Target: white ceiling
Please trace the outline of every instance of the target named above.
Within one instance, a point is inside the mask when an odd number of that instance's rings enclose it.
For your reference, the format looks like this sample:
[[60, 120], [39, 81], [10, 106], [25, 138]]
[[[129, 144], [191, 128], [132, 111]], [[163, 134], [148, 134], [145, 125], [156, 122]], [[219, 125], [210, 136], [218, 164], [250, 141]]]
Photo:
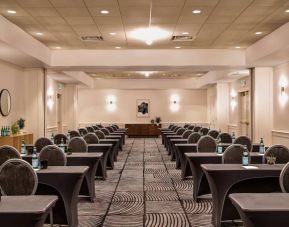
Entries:
[[[131, 31], [137, 28], [148, 26], [150, 0], [0, 0], [0, 14], [51, 48], [61, 47], [63, 49], [111, 49], [117, 46], [124, 48], [173, 48], [177, 46], [184, 48], [233, 48], [238, 45], [243, 48], [247, 47], [274, 30], [289, 21], [289, 13], [283, 12], [289, 8], [289, 0], [153, 0], [152, 17], [152, 25], [165, 29], [172, 35], [180, 35], [184, 32], [189, 32], [192, 36], [196, 35], [196, 39], [191, 42], [171, 42], [170, 37], [161, 41], [155, 42], [152, 46], [148, 46], [142, 42], [132, 39], [129, 35]], [[104, 42], [85, 42], [80, 40], [80, 36], [100, 35], [104, 38]], [[192, 14], [192, 9], [200, 9], [202, 14]], [[107, 10], [111, 13], [105, 15], [101, 14], [100, 10]], [[9, 14], [6, 10], [15, 10], [17, 14]], [[256, 35], [257, 30], [263, 32], [261, 35]], [[37, 35], [36, 32], [42, 32], [42, 36]], [[113, 36], [109, 34], [111, 32], [118, 33]]]

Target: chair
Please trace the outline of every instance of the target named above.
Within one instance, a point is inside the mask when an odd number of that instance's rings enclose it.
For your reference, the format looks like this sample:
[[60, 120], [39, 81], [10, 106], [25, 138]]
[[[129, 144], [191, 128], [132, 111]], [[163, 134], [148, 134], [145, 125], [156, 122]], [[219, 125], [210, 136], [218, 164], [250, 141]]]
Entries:
[[44, 137], [40, 137], [42, 138], [37, 139], [34, 145], [35, 145], [36, 149], [37, 152], [39, 153], [44, 147], [49, 145], [53, 145], [53, 142], [49, 139]]
[[228, 133], [222, 133], [220, 134], [219, 134], [218, 138], [219, 138], [221, 143], [232, 143], [232, 138], [230, 134]]
[[95, 132], [96, 136], [100, 139], [105, 139], [106, 136], [105, 135], [101, 130], [96, 130]]
[[175, 127], [173, 131], [176, 133], [181, 127], [177, 126], [178, 127]]
[[70, 136], [70, 138], [79, 137], [80, 137], [80, 133], [77, 131], [73, 130], [69, 132]]
[[218, 137], [219, 133], [217, 130], [211, 130], [208, 132], [209, 133], [207, 134], [215, 139]]
[[66, 164], [67, 162], [65, 153], [58, 147], [55, 145], [50, 145], [45, 147], [40, 151], [39, 158], [40, 162], [43, 160], [47, 160], [48, 162], [48, 166], [66, 166]]
[[68, 139], [66, 135], [62, 134], [56, 134], [54, 138], [54, 143], [58, 145], [59, 144], [61, 144], [61, 140], [63, 140], [63, 143], [66, 144], [68, 143]]
[[186, 124], [182, 127], [186, 129], [189, 127], [189, 124]]
[[244, 146], [247, 146], [248, 151], [252, 151], [252, 142], [250, 138], [246, 136], [239, 136], [239, 137], [235, 139], [234, 144], [240, 144]]
[[11, 196], [22, 195], [34, 195], [36, 191], [38, 183], [38, 179], [36, 174], [31, 165], [27, 162], [21, 159], [9, 159], [0, 166], [0, 186], [2, 194], [3, 195]]
[[190, 130], [186, 130], [182, 135], [183, 140], [184, 139], [187, 139], [192, 133], [192, 131]]
[[85, 140], [87, 144], [95, 144], [99, 143], [99, 140], [97, 136], [93, 133], [89, 133], [85, 135], [84, 135], [83, 139]]
[[72, 152], [86, 152], [88, 151], [88, 147], [86, 141], [81, 137], [74, 137], [76, 138], [72, 138], [69, 142], [68, 145], [68, 149]]
[[207, 128], [202, 128], [198, 131], [202, 134], [200, 135], [207, 135], [209, 131], [209, 129]]
[[87, 134], [88, 133], [87, 129], [83, 128], [79, 128], [78, 130], [81, 136], [82, 135], [83, 136]]
[[184, 128], [180, 128], [176, 131], [176, 135], [181, 135], [187, 130]]
[[97, 126], [92, 126], [95, 131], [101, 129]]
[[289, 193], [289, 163], [287, 163], [283, 168], [280, 175], [279, 180], [280, 185], [282, 192], [287, 193]]
[[88, 126], [87, 128], [86, 126], [87, 131], [90, 132], [94, 132], [95, 131], [93, 127]]
[[115, 132], [114, 131], [112, 127], [106, 127], [107, 130], [111, 133]]
[[100, 130], [106, 135], [109, 135], [110, 134], [109, 130], [105, 128], [101, 128]]
[[263, 157], [263, 163], [267, 163], [266, 157], [271, 156], [277, 157], [275, 163], [278, 164], [283, 164], [289, 162], [289, 149], [286, 147], [282, 145], [274, 145], [267, 149]]
[[199, 132], [201, 128], [200, 126], [195, 126], [193, 130], [195, 132]]
[[244, 149], [243, 145], [239, 144], [231, 144], [224, 152], [222, 158], [222, 163], [225, 164], [242, 164], [242, 158]]
[[10, 159], [21, 159], [21, 157], [18, 151], [13, 147], [8, 145], [5, 145], [0, 147], [0, 165], [1, 165], [5, 162]]
[[103, 128], [105, 127], [100, 124], [97, 124], [99, 125], [95, 125], [98, 126], [99, 128]]
[[193, 130], [195, 126], [194, 125], [190, 125], [190, 127], [189, 125], [187, 129], [189, 130]]
[[119, 129], [115, 126], [117, 125], [114, 125], [110, 127], [114, 128], [113, 129], [113, 131], [117, 131]]
[[200, 134], [197, 132], [193, 132], [188, 138], [188, 142], [189, 144], [193, 143], [197, 143], [200, 138], [201, 138], [201, 134]]
[[197, 145], [197, 152], [214, 152], [216, 151], [216, 147], [217, 145], [215, 139], [210, 136], [206, 135], [207, 136], [203, 136], [198, 140]]

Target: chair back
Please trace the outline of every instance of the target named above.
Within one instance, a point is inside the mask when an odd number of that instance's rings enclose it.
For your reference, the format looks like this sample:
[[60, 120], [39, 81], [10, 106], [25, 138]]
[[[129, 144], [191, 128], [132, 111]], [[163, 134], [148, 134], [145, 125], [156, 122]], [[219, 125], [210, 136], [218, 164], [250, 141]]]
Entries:
[[88, 144], [95, 144], [99, 143], [99, 140], [97, 136], [93, 133], [90, 133], [86, 134], [83, 138], [86, 142]]
[[114, 131], [112, 127], [110, 126], [105, 128], [111, 133], [115, 132]]
[[168, 126], [168, 129], [173, 129], [171, 128], [175, 125], [171, 124]]
[[61, 140], [63, 140], [63, 143], [66, 144], [68, 143], [68, 139], [66, 135], [62, 134], [56, 134], [54, 138], [54, 143], [57, 144], [61, 144]]
[[177, 126], [178, 127], [175, 127], [173, 131], [176, 133], [181, 127]]
[[201, 134], [197, 132], [193, 132], [193, 134], [192, 132], [188, 138], [188, 143], [191, 144], [197, 143], [200, 138], [201, 138]]
[[0, 166], [0, 187], [2, 195], [13, 196], [30, 195], [34, 195], [38, 185], [38, 179], [36, 174], [31, 165], [27, 162], [21, 159], [9, 159]]
[[221, 143], [232, 143], [232, 136], [228, 133], [223, 133], [219, 134], [218, 138], [219, 138]]
[[239, 137], [235, 139], [234, 144], [240, 144], [247, 147], [248, 151], [252, 151], [252, 142], [250, 138], [246, 136], [239, 136]]
[[86, 127], [86, 128], [88, 132], [92, 132], [93, 133], [95, 131], [93, 127], [89, 126]]
[[0, 165], [1, 165], [5, 162], [10, 159], [21, 159], [21, 157], [19, 153], [14, 147], [8, 145], [4, 145], [0, 147]]
[[289, 149], [283, 145], [273, 145], [265, 151], [265, 153], [263, 157], [263, 163], [267, 163], [267, 159], [265, 159], [269, 156], [273, 156], [277, 158], [276, 159], [275, 163], [278, 164], [283, 164], [289, 162]]
[[81, 137], [74, 137], [76, 138], [72, 138], [69, 142], [68, 145], [68, 149], [72, 152], [86, 152], [88, 151], [88, 147], [86, 141]]
[[113, 131], [117, 131], [118, 130], [116, 126], [117, 125], [112, 125], [114, 126], [111, 126], [113, 130]]
[[187, 129], [189, 125], [190, 124], [186, 124], [182, 127], [186, 129]]
[[66, 164], [67, 162], [65, 153], [58, 147], [55, 145], [50, 145], [45, 147], [40, 151], [39, 158], [40, 162], [43, 160], [47, 160], [48, 162], [48, 166], [66, 166]]
[[104, 126], [100, 124], [95, 125], [98, 126], [100, 128], [104, 128]]
[[171, 128], [171, 131], [174, 131], [177, 126], [175, 125], [174, 124]]
[[105, 128], [101, 128], [100, 130], [106, 135], [109, 135], [110, 134], [109, 130]]
[[105, 139], [105, 135], [104, 132], [103, 132], [100, 130], [96, 130], [95, 132], [96, 136], [100, 139]]
[[80, 133], [78, 131], [74, 130], [73, 130], [69, 132], [70, 136], [70, 138], [79, 137], [80, 137]]
[[187, 139], [192, 133], [192, 131], [190, 130], [186, 130], [182, 135], [183, 140], [184, 139]]
[[101, 129], [97, 126], [92, 126], [95, 131]]
[[195, 126], [194, 125], [190, 125], [187, 129], [189, 130], [193, 130]]
[[206, 135], [207, 136], [202, 136], [197, 143], [197, 152], [214, 152], [216, 151], [216, 147], [217, 145], [215, 139], [210, 136]]
[[222, 158], [222, 163], [225, 164], [242, 164], [242, 158], [244, 149], [243, 145], [239, 144], [231, 144], [224, 152]]
[[114, 127], [115, 125], [116, 129], [119, 129], [119, 126], [115, 124]]
[[204, 127], [205, 128], [202, 128], [198, 131], [202, 134], [200, 135], [207, 135], [209, 131], [209, 129]]
[[199, 132], [201, 128], [200, 126], [195, 126], [193, 130], [195, 132]]
[[280, 175], [279, 180], [280, 185], [282, 192], [287, 193], [289, 193], [289, 163], [287, 163], [283, 168]]
[[88, 132], [86, 128], [79, 128], [78, 130], [81, 136], [82, 134], [83, 136], [87, 134]]
[[39, 138], [38, 138], [35, 143], [36, 150], [38, 153], [45, 147], [49, 145], [53, 145], [53, 143], [50, 139], [43, 137]]
[[187, 130], [184, 128], [180, 128], [176, 131], [176, 135], [181, 135]]
[[214, 138], [214, 139], [218, 139], [217, 138], [219, 134], [220, 133], [216, 130], [210, 130], [208, 133], [208, 135]]

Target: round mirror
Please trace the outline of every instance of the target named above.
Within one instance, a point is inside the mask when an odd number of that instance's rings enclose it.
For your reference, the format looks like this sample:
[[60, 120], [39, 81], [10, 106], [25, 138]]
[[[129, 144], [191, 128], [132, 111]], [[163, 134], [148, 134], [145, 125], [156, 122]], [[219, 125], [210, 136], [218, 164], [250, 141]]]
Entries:
[[8, 116], [10, 112], [11, 108], [11, 97], [9, 91], [7, 89], [3, 89], [2, 91], [1, 89], [0, 98], [0, 111], [3, 116]]

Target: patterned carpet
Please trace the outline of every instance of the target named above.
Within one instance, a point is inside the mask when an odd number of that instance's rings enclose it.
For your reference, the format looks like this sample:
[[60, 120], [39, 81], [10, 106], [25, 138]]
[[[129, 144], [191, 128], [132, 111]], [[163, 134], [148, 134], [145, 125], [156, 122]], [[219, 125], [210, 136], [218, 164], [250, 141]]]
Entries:
[[[180, 174], [180, 170], [176, 170], [174, 162], [171, 162], [166, 150], [162, 144], [160, 139], [131, 139], [127, 138], [124, 150], [119, 153], [118, 159], [113, 170], [108, 170], [108, 177], [106, 181], [97, 181], [95, 187], [97, 199], [95, 203], [86, 202], [81, 200], [78, 206], [79, 210], [79, 227], [95, 227], [99, 226], [112, 227], [163, 227], [175, 227], [190, 226], [207, 227], [211, 226], [211, 217], [212, 205], [210, 199], [204, 199], [197, 203], [192, 199], [192, 189], [193, 185], [192, 180], [181, 180]], [[231, 223], [227, 226], [236, 226]]]

